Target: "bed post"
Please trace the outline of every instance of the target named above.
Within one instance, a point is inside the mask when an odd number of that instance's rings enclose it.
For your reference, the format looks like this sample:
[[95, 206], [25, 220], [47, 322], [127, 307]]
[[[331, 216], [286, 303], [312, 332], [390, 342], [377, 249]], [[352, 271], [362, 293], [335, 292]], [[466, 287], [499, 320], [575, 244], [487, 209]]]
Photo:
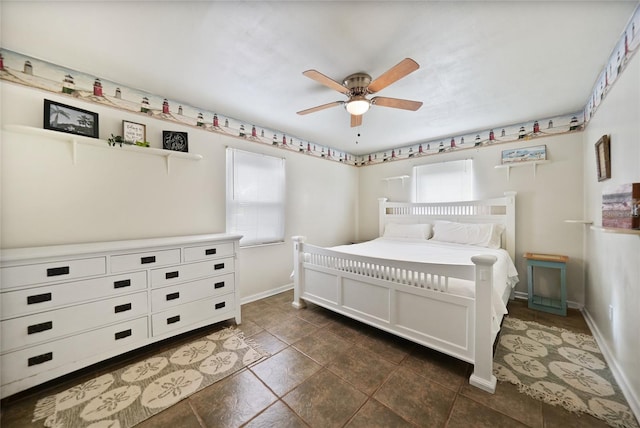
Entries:
[[303, 245], [307, 237], [301, 236], [293, 236], [292, 240], [294, 244], [294, 250], [293, 254], [294, 266], [293, 276], [294, 284], [294, 299], [292, 303], [292, 306], [297, 309], [304, 308], [306, 305], [304, 301], [300, 299], [304, 286], [304, 275], [301, 275], [302, 269], [302, 263], [304, 262]]
[[475, 319], [474, 370], [469, 380], [470, 384], [481, 389], [491, 393], [495, 392], [497, 380], [493, 373], [493, 356], [492, 323], [493, 266], [497, 260], [496, 256], [488, 255], [481, 255], [470, 258], [475, 265], [475, 279], [476, 283], [475, 302]]
[[379, 232], [378, 237], [382, 237], [384, 233], [385, 224], [386, 220], [385, 218], [386, 214], [386, 203], [388, 199], [386, 198], [378, 198], [379, 204]]
[[515, 262], [515, 249], [516, 229], [515, 218], [516, 214], [515, 209], [516, 211], [515, 199], [517, 192], [513, 191], [508, 191], [504, 193], [506, 201], [506, 225], [506, 248], [512, 260]]

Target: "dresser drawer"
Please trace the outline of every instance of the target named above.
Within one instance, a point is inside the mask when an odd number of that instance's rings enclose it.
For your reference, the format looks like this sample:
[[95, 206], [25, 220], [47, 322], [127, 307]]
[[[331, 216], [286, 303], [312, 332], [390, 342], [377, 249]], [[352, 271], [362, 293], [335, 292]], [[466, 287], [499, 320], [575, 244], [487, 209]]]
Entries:
[[39, 284], [93, 276], [106, 274], [106, 257], [96, 257], [94, 258], [88, 258], [17, 266], [3, 267], [0, 273], [2, 289], [7, 289], [27, 285]]
[[136, 317], [147, 313], [147, 292], [142, 292], [113, 298], [32, 315], [5, 320], [0, 323], [2, 337], [1, 350], [3, 352], [58, 338], [67, 335]]
[[227, 275], [210, 277], [190, 282], [162, 288], [152, 290], [151, 295], [152, 311], [157, 312], [162, 310], [189, 302], [206, 298], [226, 294], [234, 291], [234, 274]]
[[98, 278], [18, 290], [3, 293], [1, 301], [1, 317], [5, 319], [36, 312], [48, 310], [67, 305], [121, 294], [145, 289], [147, 285], [147, 272], [143, 271]]
[[160, 336], [169, 332], [187, 327], [192, 324], [225, 314], [234, 310], [234, 294], [229, 294], [221, 296], [184, 304], [163, 312], [152, 315], [152, 332], [153, 336]]
[[175, 284], [208, 276], [228, 274], [234, 271], [234, 260], [231, 256], [230, 258], [219, 259], [206, 262], [193, 263], [179, 266], [174, 266], [169, 268], [155, 269], [151, 271], [151, 283], [152, 287], [158, 287]]
[[144, 317], [69, 337], [53, 342], [37, 345], [33, 347], [2, 355], [2, 362], [0, 372], [3, 385], [41, 373], [71, 363], [102, 354], [115, 355], [113, 350], [124, 347], [132, 348], [144, 342], [148, 337], [147, 317]]
[[227, 242], [222, 243], [213, 243], [209, 245], [188, 247], [184, 248], [184, 262], [198, 261], [234, 255], [233, 254], [234, 248], [233, 243]]
[[121, 272], [131, 270], [137, 270], [142, 268], [146, 268], [180, 263], [180, 249], [171, 249], [167, 250], [163, 250], [121, 255], [115, 255], [110, 257], [111, 267], [111, 272]]

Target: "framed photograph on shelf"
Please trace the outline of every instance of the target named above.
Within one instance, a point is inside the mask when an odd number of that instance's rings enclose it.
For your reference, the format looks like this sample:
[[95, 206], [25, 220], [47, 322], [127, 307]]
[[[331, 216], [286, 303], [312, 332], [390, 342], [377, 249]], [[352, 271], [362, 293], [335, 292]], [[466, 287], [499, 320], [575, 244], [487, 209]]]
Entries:
[[188, 152], [188, 135], [186, 132], [168, 131], [163, 131], [163, 149], [170, 150], [185, 152]]
[[515, 148], [502, 151], [501, 162], [503, 164], [509, 164], [532, 161], [546, 160], [546, 145], [541, 145], [539, 146], [521, 148]]
[[611, 178], [611, 171], [610, 148], [610, 141], [608, 135], [603, 135], [598, 141], [595, 145], [596, 156], [597, 172], [598, 181], [603, 181], [607, 179]]
[[128, 143], [145, 142], [146, 140], [146, 125], [125, 120], [123, 120], [123, 140]]
[[73, 134], [94, 138], [99, 138], [98, 114], [82, 109], [45, 99], [44, 102], [44, 122], [43, 127], [46, 129]]

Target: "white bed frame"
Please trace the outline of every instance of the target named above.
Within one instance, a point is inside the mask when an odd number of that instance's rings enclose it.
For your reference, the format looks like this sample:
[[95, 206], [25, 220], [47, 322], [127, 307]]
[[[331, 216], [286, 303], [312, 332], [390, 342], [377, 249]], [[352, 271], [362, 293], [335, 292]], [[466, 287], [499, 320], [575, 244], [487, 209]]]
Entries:
[[[294, 308], [305, 308], [305, 300], [472, 364], [474, 370], [469, 380], [470, 384], [491, 393], [495, 391], [496, 379], [492, 372], [494, 334], [492, 330], [492, 289], [493, 265], [497, 260], [495, 256], [481, 255], [472, 257], [473, 265], [448, 265], [398, 261], [351, 255], [307, 244], [303, 236], [294, 236]], [[471, 223], [502, 223], [505, 227], [502, 244], [513, 260], [515, 252], [515, 192], [507, 192], [504, 197], [485, 200], [448, 203], [408, 203], [388, 202], [386, 198], [379, 199], [379, 231], [381, 236], [387, 223], [431, 223], [435, 220], [446, 220]], [[475, 299], [447, 293], [448, 278], [472, 279], [476, 284]]]

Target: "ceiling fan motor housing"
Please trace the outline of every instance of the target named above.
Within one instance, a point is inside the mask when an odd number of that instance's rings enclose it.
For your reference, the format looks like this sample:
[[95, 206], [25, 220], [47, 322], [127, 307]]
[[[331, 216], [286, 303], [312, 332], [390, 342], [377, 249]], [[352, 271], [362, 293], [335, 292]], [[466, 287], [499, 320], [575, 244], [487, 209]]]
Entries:
[[371, 76], [365, 73], [356, 73], [348, 76], [344, 79], [343, 84], [345, 87], [349, 89], [352, 96], [361, 95], [366, 95], [368, 87], [372, 80]]

